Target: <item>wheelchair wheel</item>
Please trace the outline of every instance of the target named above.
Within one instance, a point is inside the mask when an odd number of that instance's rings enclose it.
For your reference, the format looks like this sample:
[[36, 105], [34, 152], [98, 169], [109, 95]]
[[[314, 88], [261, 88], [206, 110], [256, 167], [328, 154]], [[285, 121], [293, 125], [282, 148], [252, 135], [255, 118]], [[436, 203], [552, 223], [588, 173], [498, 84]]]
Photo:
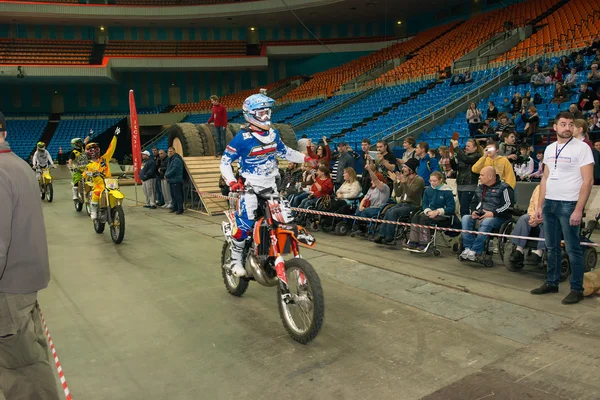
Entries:
[[452, 245], [452, 250], [453, 254], [459, 254], [462, 252], [461, 250], [462, 242], [462, 241], [459, 237], [459, 240]]
[[[502, 237], [498, 237], [498, 252], [502, 260], [504, 260], [505, 254], [506, 244], [511, 242], [509, 238]], [[499, 230], [499, 233], [505, 235], [510, 235], [514, 227], [514, 221], [510, 220], [503, 223]]]
[[349, 233], [350, 229], [350, 228], [347, 222], [345, 221], [340, 221], [342, 222], [338, 222], [335, 226], [335, 233], [340, 236], [345, 236]]
[[505, 257], [503, 259], [504, 264], [507, 270], [511, 271], [512, 272], [517, 272], [521, 270], [523, 268], [524, 264], [515, 264], [510, 261], [510, 255], [511, 255], [514, 250], [515, 252], [516, 245], [509, 241], [509, 242], [505, 243], [504, 247], [503, 248], [503, 254], [505, 254]]
[[483, 265], [488, 268], [490, 268], [494, 266], [494, 262], [492, 258], [490, 257], [484, 257], [483, 260]]
[[584, 251], [584, 272], [588, 272], [595, 268], [597, 261], [597, 252], [595, 248], [591, 247], [587, 247]]
[[434, 256], [439, 258], [442, 255], [440, 250], [436, 248], [434, 248], [432, 253]]
[[570, 275], [571, 271], [570, 262], [567, 255], [566, 251], [563, 250], [562, 252], [560, 276], [560, 281], [562, 282], [568, 279]]

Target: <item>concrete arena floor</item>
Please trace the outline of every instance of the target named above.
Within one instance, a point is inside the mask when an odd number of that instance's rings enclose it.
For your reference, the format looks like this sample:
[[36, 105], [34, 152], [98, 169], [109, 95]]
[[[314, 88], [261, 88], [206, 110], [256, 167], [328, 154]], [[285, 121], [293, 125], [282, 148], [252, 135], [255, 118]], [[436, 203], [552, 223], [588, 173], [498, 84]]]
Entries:
[[[235, 298], [225, 291], [220, 273], [221, 217], [206, 217], [188, 212], [181, 216], [135, 206], [131, 200], [126, 203], [126, 237], [122, 245], [113, 245], [107, 232], [97, 236], [86, 214], [74, 212], [67, 181], [56, 181], [55, 202], [43, 205], [49, 241], [52, 279], [49, 288], [40, 293], [40, 302], [74, 399], [276, 399], [284, 395], [304, 399], [599, 399], [600, 360], [595, 353], [600, 333], [599, 297], [587, 299], [581, 304], [569, 307], [559, 304], [569, 285], [562, 285], [560, 294], [534, 298], [527, 291], [542, 282], [539, 273], [510, 274], [498, 261], [492, 270], [460, 263], [446, 251], [441, 259], [416, 255], [351, 238], [317, 233], [318, 248], [303, 253], [321, 276], [326, 302], [325, 324], [319, 336], [310, 345], [299, 345], [288, 337], [279, 318], [274, 290], [252, 283], [243, 298]], [[123, 188], [128, 198], [134, 198], [132, 187]]]

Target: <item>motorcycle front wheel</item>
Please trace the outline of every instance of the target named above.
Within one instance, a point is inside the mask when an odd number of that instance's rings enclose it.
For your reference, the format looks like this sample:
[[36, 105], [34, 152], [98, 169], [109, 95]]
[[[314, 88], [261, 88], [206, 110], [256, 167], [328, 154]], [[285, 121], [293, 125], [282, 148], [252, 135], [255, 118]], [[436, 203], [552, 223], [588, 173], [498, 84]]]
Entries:
[[125, 218], [123, 209], [121, 206], [117, 206], [110, 210], [112, 217], [112, 223], [110, 227], [112, 241], [116, 244], [119, 244], [123, 241], [125, 232]]
[[83, 207], [83, 203], [82, 203], [78, 200], [74, 200], [74, 206], [77, 212], [81, 212]]
[[232, 295], [239, 297], [243, 295], [247, 289], [250, 281], [246, 278], [240, 278], [233, 275], [228, 268], [225, 268], [225, 265], [228, 265], [231, 261], [231, 250], [229, 242], [225, 241], [222, 251], [221, 266], [222, 274], [225, 286], [228, 292]]
[[286, 330], [294, 340], [300, 343], [305, 344], [309, 342], [315, 338], [319, 332], [322, 326], [324, 318], [324, 296], [319, 277], [310, 263], [303, 259], [299, 258], [294, 258], [285, 262], [285, 272], [288, 283], [288, 287], [291, 297], [287, 301], [282, 297], [281, 286], [278, 287], [277, 296], [280, 316]]
[[45, 185], [46, 199], [48, 202], [52, 202], [53, 200], [53, 184], [51, 183]]

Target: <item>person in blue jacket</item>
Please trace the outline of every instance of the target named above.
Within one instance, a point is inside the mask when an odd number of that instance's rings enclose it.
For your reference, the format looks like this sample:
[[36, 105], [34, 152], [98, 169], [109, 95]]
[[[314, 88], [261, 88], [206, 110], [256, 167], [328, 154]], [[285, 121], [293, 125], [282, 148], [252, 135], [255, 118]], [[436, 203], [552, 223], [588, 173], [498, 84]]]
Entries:
[[417, 175], [421, 177], [424, 181], [426, 188], [430, 185], [429, 179], [432, 172], [436, 171], [440, 171], [439, 163], [437, 159], [433, 158], [429, 155], [429, 147], [428, 143], [424, 142], [420, 142], [416, 148], [416, 155], [419, 160], [419, 165], [417, 171]]
[[[456, 210], [455, 199], [451, 187], [444, 183], [443, 174], [438, 171], [433, 171], [430, 176], [430, 186], [425, 189], [422, 202], [423, 213], [415, 215], [412, 220], [412, 223], [431, 226], [435, 225], [440, 226], [450, 226]], [[431, 231], [429, 228], [411, 227], [409, 240], [406, 245], [406, 247], [423, 251], [429, 243], [431, 239]]]
[[[277, 179], [279, 175], [277, 164], [277, 156], [295, 163], [311, 162], [316, 166], [316, 161], [301, 153], [286, 146], [282, 140], [278, 131], [271, 128], [271, 111], [276, 101], [263, 94], [256, 94], [247, 98], [243, 104], [243, 114], [248, 126], [242, 128], [227, 146], [221, 159], [220, 169], [225, 181], [232, 192], [240, 191], [244, 186], [235, 177], [231, 164], [239, 159], [239, 172], [245, 183], [257, 193], [269, 188], [277, 195]], [[239, 208], [235, 215], [235, 224], [230, 241], [231, 245], [231, 262], [229, 266], [233, 275], [238, 277], [247, 275], [243, 265], [243, 254], [245, 242], [253, 228], [255, 221], [255, 215], [258, 205], [257, 195], [247, 192], [242, 195]]]
[[172, 205], [171, 212], [178, 215], [182, 214], [184, 210], [183, 207], [184, 198], [183, 187], [183, 161], [180, 155], [176, 153], [174, 147], [168, 147], [168, 160], [169, 158], [167, 169], [165, 173], [165, 178], [169, 184], [172, 200]]

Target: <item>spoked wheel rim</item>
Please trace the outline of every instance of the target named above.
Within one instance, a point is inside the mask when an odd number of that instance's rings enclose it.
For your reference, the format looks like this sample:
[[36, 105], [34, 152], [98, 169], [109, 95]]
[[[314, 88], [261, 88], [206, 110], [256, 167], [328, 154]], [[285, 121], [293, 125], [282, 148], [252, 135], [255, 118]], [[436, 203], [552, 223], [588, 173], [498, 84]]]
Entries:
[[306, 333], [312, 328], [314, 319], [314, 305], [312, 288], [309, 281], [304, 273], [300, 268], [295, 267], [291, 267], [286, 270], [286, 275], [289, 289], [292, 301], [288, 304], [280, 297], [282, 307], [284, 311], [283, 315], [290, 329], [297, 335], [302, 335]]
[[118, 244], [122, 242], [124, 235], [125, 224], [123, 211], [121, 207], [117, 205], [117, 207], [111, 210], [112, 220], [110, 226], [111, 233], [111, 237], [114, 243]]
[[[227, 282], [227, 283], [232, 289], [236, 289], [239, 285], [240, 281], [240, 278], [235, 276], [232, 274], [230, 269], [226, 269], [225, 271], [225, 275]], [[224, 256], [224, 259], [223, 266], [232, 264], [231, 263], [231, 246], [228, 246]]]

